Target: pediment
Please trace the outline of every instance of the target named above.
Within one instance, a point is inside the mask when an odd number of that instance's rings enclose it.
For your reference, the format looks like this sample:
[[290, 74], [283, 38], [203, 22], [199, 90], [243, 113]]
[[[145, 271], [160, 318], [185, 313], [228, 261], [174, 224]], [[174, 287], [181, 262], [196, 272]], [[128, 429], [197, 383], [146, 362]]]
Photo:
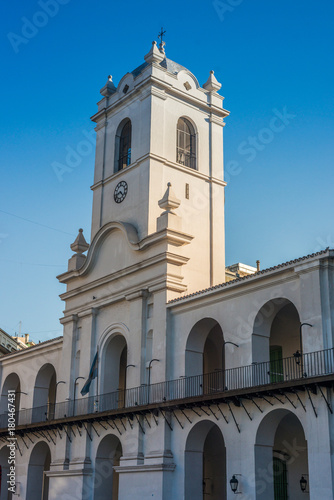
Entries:
[[135, 227], [129, 223], [115, 222], [110, 222], [100, 229], [94, 238], [89, 248], [88, 254], [84, 264], [77, 272], [79, 276], [85, 276], [90, 275], [90, 280], [99, 278], [118, 271], [136, 263], [141, 258], [138, 254], [139, 246], [139, 240], [137, 231]]
[[122, 96], [134, 89], [134, 78], [132, 73], [127, 73], [127, 74], [123, 76], [119, 83], [117, 87], [117, 92]]
[[68, 292], [71, 296], [75, 289], [83, 291], [101, 285], [110, 287], [110, 292], [113, 293], [137, 287], [139, 283], [153, 283], [158, 280], [166, 282], [166, 271], [171, 273], [173, 283], [169, 286], [185, 289], [182, 284], [181, 268], [190, 259], [175, 249], [190, 243], [194, 237], [176, 230], [164, 229], [151, 234], [140, 241], [135, 227], [129, 223], [111, 222], [101, 228], [95, 236], [88, 250], [88, 254], [80, 268], [67, 271], [58, 277], [60, 282], [68, 284], [67, 292], [61, 296], [64, 298]]
[[181, 84], [189, 83], [192, 88], [194, 89], [198, 89], [200, 87], [199, 83], [197, 79], [189, 70], [185, 69], [184, 69], [180, 71], [177, 76], [177, 77]]

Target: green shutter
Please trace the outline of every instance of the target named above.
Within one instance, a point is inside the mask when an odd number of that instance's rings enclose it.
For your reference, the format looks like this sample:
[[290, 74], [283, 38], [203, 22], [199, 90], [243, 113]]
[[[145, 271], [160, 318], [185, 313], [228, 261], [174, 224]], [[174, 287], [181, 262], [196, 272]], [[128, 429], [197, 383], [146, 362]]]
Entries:
[[283, 367], [282, 352], [282, 347], [280, 346], [271, 346], [270, 349], [270, 380], [272, 383], [277, 382], [284, 381]]

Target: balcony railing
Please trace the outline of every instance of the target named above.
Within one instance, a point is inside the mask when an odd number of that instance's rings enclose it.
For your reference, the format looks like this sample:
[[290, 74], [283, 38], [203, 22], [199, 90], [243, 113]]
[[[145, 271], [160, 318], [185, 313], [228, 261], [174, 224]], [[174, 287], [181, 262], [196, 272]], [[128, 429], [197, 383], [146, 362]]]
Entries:
[[[215, 394], [247, 389], [300, 380], [308, 380], [313, 378], [334, 374], [334, 348], [268, 362], [254, 363], [250, 365], [226, 370], [212, 372], [207, 374], [181, 378], [174, 380], [142, 386], [100, 395], [81, 398], [29, 409], [20, 410], [16, 415], [17, 425], [25, 425], [63, 419], [70, 417], [87, 415], [124, 408], [135, 408], [139, 406], [169, 402], [202, 396], [211, 396]], [[0, 419], [0, 429], [7, 428], [8, 414], [1, 414]]]

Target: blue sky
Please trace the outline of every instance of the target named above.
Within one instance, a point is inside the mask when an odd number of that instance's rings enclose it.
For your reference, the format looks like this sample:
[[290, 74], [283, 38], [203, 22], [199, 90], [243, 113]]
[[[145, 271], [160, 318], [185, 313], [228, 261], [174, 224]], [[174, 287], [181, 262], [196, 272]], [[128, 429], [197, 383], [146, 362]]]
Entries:
[[[166, 56], [191, 69], [202, 85], [212, 68], [221, 83], [225, 106], [231, 113], [224, 130], [226, 178], [226, 263], [242, 262], [252, 265], [260, 258], [262, 269], [334, 245], [333, 194], [334, 66], [333, 62], [334, 4], [329, 0], [318, 3], [306, 0], [249, 0], [141, 2], [127, 2], [59, 0], [14, 0], [1, 6], [1, 59], [2, 63], [0, 137], [1, 148], [0, 263], [1, 292], [0, 327], [14, 335], [22, 320], [22, 333], [28, 332], [36, 342], [60, 335], [62, 331], [59, 321], [64, 305], [57, 295], [65, 291], [55, 277], [66, 269], [68, 259], [72, 253], [69, 247], [81, 226], [89, 240], [92, 196], [89, 188], [93, 181], [94, 147], [79, 148], [95, 128], [88, 118], [95, 113], [100, 90], [111, 73], [116, 84], [124, 74], [141, 64], [161, 26], [167, 30]], [[64, 163], [67, 152], [80, 150], [73, 167], [59, 178], [53, 168], [54, 162]]]

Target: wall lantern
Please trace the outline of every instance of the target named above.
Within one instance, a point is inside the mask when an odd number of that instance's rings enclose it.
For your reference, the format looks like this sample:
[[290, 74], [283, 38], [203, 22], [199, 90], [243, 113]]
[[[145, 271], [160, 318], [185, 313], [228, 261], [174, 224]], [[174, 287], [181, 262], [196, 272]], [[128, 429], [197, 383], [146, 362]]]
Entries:
[[235, 494], [242, 493], [237, 491], [238, 489], [239, 482], [236, 477], [237, 473], [236, 475], [233, 475], [230, 481], [230, 484], [232, 492]]
[[293, 356], [297, 365], [300, 365], [301, 358], [302, 356], [299, 350], [297, 350], [294, 354], [293, 352]]
[[307, 484], [307, 480], [304, 476], [306, 475], [302, 475], [301, 479], [300, 480], [300, 484], [301, 490], [302, 492], [306, 492]]
[[293, 355], [295, 359], [296, 364], [301, 366], [301, 377], [307, 377], [306, 373], [304, 373], [303, 360], [303, 354], [302, 335], [302, 327], [305, 326], [313, 327], [314, 326], [309, 323], [304, 322], [300, 324], [299, 330], [300, 344], [299, 350], [296, 351]]

